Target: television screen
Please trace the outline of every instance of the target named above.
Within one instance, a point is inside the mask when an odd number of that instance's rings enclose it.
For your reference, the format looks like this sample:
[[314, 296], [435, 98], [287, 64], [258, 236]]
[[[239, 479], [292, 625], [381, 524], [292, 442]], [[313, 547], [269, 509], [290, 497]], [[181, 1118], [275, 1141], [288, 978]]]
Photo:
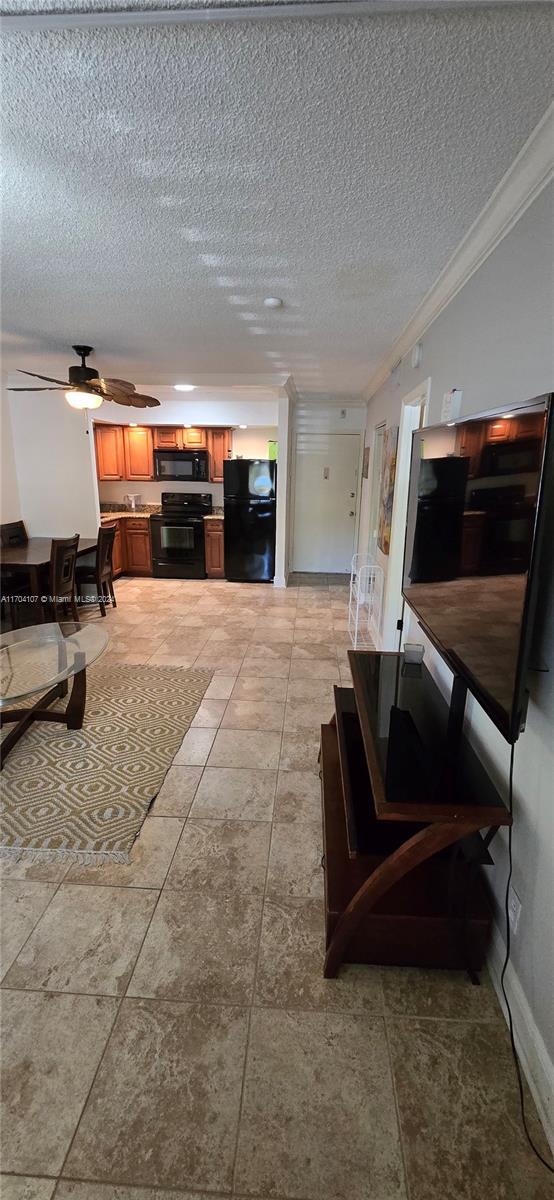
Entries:
[[511, 412], [481, 416], [416, 431], [413, 436], [402, 594], [453, 671], [460, 674], [508, 741], [517, 740], [525, 707], [525, 687], [537, 586], [537, 564], [550, 423], [552, 418], [550, 397], [543, 397]]

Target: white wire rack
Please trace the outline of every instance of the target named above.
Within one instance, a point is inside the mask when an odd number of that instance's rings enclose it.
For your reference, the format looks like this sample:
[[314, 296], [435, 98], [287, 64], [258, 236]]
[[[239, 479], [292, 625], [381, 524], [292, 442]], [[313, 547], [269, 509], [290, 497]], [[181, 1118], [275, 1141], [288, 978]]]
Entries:
[[348, 627], [354, 649], [364, 647], [369, 648], [379, 645], [384, 582], [383, 570], [367, 556], [357, 554], [353, 556], [351, 568]]

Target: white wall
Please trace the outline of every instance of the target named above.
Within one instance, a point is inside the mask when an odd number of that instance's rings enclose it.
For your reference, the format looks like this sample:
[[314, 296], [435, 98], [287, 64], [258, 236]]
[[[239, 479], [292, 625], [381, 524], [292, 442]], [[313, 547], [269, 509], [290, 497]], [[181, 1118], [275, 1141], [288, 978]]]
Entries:
[[277, 440], [277, 426], [249, 427], [245, 429], [235, 428], [232, 435], [232, 457], [240, 456], [244, 458], [266, 458], [268, 454], [268, 440]]
[[77, 532], [83, 536], [94, 536], [98, 530], [99, 514], [92, 435], [89, 431], [86, 413], [70, 408], [62, 394], [45, 392], [39, 393], [19, 393], [10, 395], [9, 402], [13, 436], [13, 454], [19, 489], [20, 513], [30, 536], [69, 536]]
[[[463, 389], [462, 414], [470, 414], [500, 406], [507, 407], [548, 391], [553, 387], [552, 298], [552, 237], [553, 187], [546, 188], [424, 335], [422, 365], [415, 371], [407, 357], [368, 405], [366, 443], [372, 443], [374, 426], [384, 419], [390, 425], [398, 422], [402, 398], [427, 376], [431, 377], [430, 407], [426, 423], [439, 423], [443, 393], [454, 386]], [[553, 1108], [554, 1059], [554, 941], [551, 928], [554, 909], [554, 756], [552, 731], [554, 719], [554, 585], [551, 565], [540, 598], [539, 652], [550, 673], [530, 676], [531, 697], [526, 730], [517, 744], [515, 755], [514, 885], [522, 902], [521, 920], [512, 944], [513, 971], [508, 977], [527, 1070], [545, 1122], [554, 1130]], [[474, 700], [468, 704], [470, 734], [491, 774], [506, 788], [509, 748]], [[502, 909], [507, 867], [506, 837], [500, 833], [491, 845], [496, 867], [486, 873], [494, 894], [496, 929], [491, 968], [497, 979], [504, 927]], [[426, 661], [446, 691], [451, 677], [437, 653], [426, 643]], [[406, 640], [426, 641], [412, 617]]]
[[21, 510], [19, 492], [15, 463], [9, 401], [8, 395], [2, 389], [1, 400], [0, 423], [0, 519], [3, 524], [21, 519]]
[[278, 418], [278, 397], [271, 399], [244, 399], [229, 392], [228, 398], [210, 397], [208, 389], [202, 388], [195, 392], [182, 394], [182, 398], [175, 399], [176, 394], [173, 388], [137, 384], [136, 390], [154, 396], [160, 400], [160, 407], [138, 410], [106, 401], [95, 413], [95, 420], [126, 424], [131, 420], [137, 420], [142, 424], [158, 425], [165, 424], [172, 425], [233, 426], [241, 424], [276, 427]]

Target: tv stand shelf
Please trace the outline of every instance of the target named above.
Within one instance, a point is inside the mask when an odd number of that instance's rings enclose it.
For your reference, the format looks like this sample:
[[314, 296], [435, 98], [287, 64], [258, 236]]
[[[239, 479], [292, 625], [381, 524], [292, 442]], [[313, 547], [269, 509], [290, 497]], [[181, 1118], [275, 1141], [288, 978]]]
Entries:
[[484, 963], [490, 930], [490, 909], [484, 881], [478, 866], [492, 863], [487, 847], [498, 826], [510, 823], [510, 814], [468, 744], [462, 739], [455, 752], [449, 739], [448, 706], [423, 666], [413, 678], [403, 675], [403, 656], [355, 650], [349, 653], [354, 688], [335, 688], [335, 716], [321, 731], [321, 765], [324, 847], [326, 933], [325, 976], [335, 976], [342, 961], [461, 968], [474, 972]]

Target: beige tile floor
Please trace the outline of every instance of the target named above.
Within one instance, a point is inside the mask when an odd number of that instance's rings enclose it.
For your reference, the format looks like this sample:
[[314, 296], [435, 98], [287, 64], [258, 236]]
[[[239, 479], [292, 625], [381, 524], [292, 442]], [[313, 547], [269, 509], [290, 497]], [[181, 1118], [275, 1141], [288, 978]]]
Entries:
[[493, 1200], [547, 1200], [551, 1180], [530, 1155], [522, 1134], [506, 1029], [489, 982], [474, 989], [461, 974], [350, 966], [334, 981], [323, 980], [322, 846], [317, 758], [320, 722], [332, 715], [334, 683], [348, 682], [345, 586], [341, 579], [300, 577], [284, 592], [260, 585], [127, 579], [116, 584], [118, 606], [103, 622], [112, 635], [108, 657], [113, 661], [211, 667], [214, 677], [127, 864], [96, 867], [4, 866], [2, 885], [3, 1200], [206, 1200], [232, 1196], [260, 1200]]

